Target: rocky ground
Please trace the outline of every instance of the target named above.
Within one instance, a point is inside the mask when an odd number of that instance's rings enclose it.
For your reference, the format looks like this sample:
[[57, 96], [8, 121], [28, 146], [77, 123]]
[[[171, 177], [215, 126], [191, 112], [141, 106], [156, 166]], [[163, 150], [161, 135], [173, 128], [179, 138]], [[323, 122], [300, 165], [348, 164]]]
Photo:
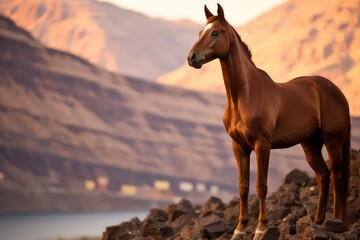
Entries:
[[[304, 239], [330, 239], [353, 240], [360, 239], [360, 151], [353, 150], [351, 160], [351, 177], [349, 193], [349, 214], [348, 221], [345, 225], [341, 220], [332, 218], [332, 196], [330, 192], [326, 221], [321, 225], [315, 225], [313, 222], [317, 204], [318, 188], [315, 179], [309, 177], [306, 173], [296, 169], [290, 172], [285, 178], [278, 190], [267, 198], [268, 228], [263, 239], [287, 239], [291, 240]], [[187, 200], [182, 200], [178, 203], [169, 205], [161, 209], [151, 209], [146, 219], [142, 221], [136, 218], [118, 225], [107, 227], [103, 235], [103, 240], [125, 240], [129, 239], [146, 240], [171, 239], [216, 239], [221, 240], [230, 239], [236, 225], [239, 212], [239, 199], [235, 198], [227, 204], [223, 203], [221, 199], [212, 196], [204, 205], [195, 207]], [[252, 239], [256, 228], [258, 212], [258, 202], [256, 196], [249, 196], [249, 205], [250, 220], [246, 229], [247, 234], [244, 239]]]

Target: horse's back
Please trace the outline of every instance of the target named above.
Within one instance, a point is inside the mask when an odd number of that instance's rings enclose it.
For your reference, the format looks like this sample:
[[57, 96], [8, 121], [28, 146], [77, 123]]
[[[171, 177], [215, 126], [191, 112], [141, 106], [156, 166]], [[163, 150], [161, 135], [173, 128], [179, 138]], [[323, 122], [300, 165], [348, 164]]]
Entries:
[[310, 93], [312, 88], [316, 89], [317, 95], [312, 97], [316, 98], [315, 103], [317, 102], [317, 110], [319, 114], [320, 127], [323, 132], [327, 133], [346, 130], [350, 122], [349, 110], [349, 106], [345, 96], [342, 92], [333, 82], [328, 79], [321, 76], [309, 76], [307, 77], [300, 77], [293, 80], [288, 83], [292, 82], [299, 85], [303, 85]]
[[311, 136], [318, 128], [325, 134], [335, 134], [340, 133], [341, 135], [348, 129], [350, 122], [348, 104], [345, 97], [338, 87], [329, 80], [320, 76], [309, 76], [307, 77], [299, 77], [285, 83], [278, 84], [278, 90], [280, 98], [280, 102], [276, 124], [273, 139], [274, 143], [274, 147], [279, 148], [294, 145]]

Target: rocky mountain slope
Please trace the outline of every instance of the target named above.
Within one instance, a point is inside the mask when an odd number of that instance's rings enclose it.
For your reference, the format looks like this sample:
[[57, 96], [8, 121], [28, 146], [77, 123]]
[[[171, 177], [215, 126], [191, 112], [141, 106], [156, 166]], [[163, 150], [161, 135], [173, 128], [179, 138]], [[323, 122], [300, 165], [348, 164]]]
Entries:
[[[319, 192], [315, 178], [311, 178], [304, 172], [295, 169], [287, 174], [278, 191], [267, 197], [268, 227], [262, 239], [268, 240], [289, 239], [293, 240], [314, 239], [355, 240], [360, 239], [360, 181], [359, 177], [360, 171], [360, 151], [352, 151], [351, 165], [352, 172], [350, 181], [348, 222], [344, 224], [340, 219], [332, 218], [332, 210], [333, 202], [331, 193], [327, 211], [327, 218], [321, 226], [313, 223], [317, 204], [317, 200]], [[235, 198], [225, 205], [221, 199], [212, 196], [204, 205], [194, 207], [189, 200], [182, 200], [176, 204], [168, 205], [161, 209], [157, 208], [152, 208], [144, 221], [134, 218], [128, 222], [124, 222], [118, 225], [107, 227], [103, 235], [103, 240], [124, 239], [153, 239], [157, 240], [164, 239], [214, 239], [221, 240], [230, 239], [236, 226], [239, 212], [239, 198]], [[249, 198], [249, 222], [245, 230], [246, 236], [238, 239], [249, 240], [253, 239], [259, 212], [258, 198], [252, 194]]]
[[[82, 59], [71, 54], [44, 47], [27, 32], [17, 26], [9, 19], [0, 17], [0, 172], [5, 175], [4, 182], [0, 181], [1, 197], [0, 211], [21, 211], [36, 203], [30, 200], [34, 192], [42, 193], [47, 192], [57, 193], [66, 192], [80, 193], [85, 191], [84, 181], [89, 180], [95, 182], [101, 177], [105, 177], [110, 191], [118, 194], [121, 184], [135, 185], [144, 190], [152, 188], [155, 179], [168, 180], [174, 187], [171, 191], [176, 193], [178, 181], [202, 182], [209, 189], [212, 183], [229, 188], [233, 184], [222, 177], [224, 171], [235, 178], [236, 172], [229, 148], [230, 144], [219, 121], [223, 106], [222, 96], [200, 93], [164, 86], [110, 73], [97, 67]], [[62, 203], [57, 207], [54, 200], [53, 208], [64, 209], [66, 204]], [[23, 204], [19, 204], [20, 199], [24, 200]], [[21, 198], [15, 194], [22, 194]]]
[[172, 70], [178, 67], [183, 63], [184, 56], [199, 28], [194, 23], [182, 21], [177, 22], [151, 18], [142, 14], [119, 8], [109, 3], [95, 0], [83, 0], [79, 1], [65, 0], [50, 0], [46, 1], [40, 0], [1, 0], [0, 5], [0, 13], [13, 19], [22, 27], [29, 31], [44, 44], [50, 47], [71, 52], [109, 70], [147, 80], [153, 80], [161, 74]]
[[[331, 1], [321, 0], [316, 2], [309, 0], [302, 1], [288, 0], [283, 4], [256, 18], [245, 25], [236, 28], [242, 38], [248, 45], [253, 54], [253, 60], [256, 65], [267, 72], [277, 82], [284, 82], [298, 76], [319, 74], [329, 78], [343, 90], [350, 103], [352, 115], [360, 115], [360, 10], [360, 2], [356, 0], [339, 0]], [[219, 62], [215, 61], [198, 70], [192, 69], [186, 64], [180, 68], [159, 78], [159, 82], [203, 91], [224, 92], [223, 82]], [[202, 9], [199, 9], [199, 14], [203, 14]]]

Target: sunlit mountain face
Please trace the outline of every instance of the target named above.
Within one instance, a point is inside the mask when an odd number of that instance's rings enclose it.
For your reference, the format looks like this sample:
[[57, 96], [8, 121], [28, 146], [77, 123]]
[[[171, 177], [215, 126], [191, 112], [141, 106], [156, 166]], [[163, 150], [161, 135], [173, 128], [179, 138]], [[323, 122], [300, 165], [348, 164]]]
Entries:
[[47, 1], [39, 0], [5, 0], [0, 2], [0, 13], [12, 18], [20, 26], [29, 31], [46, 46], [67, 51], [82, 57], [108, 70], [148, 80], [154, 81], [158, 76], [181, 66], [184, 60], [184, 55], [196, 36], [199, 26], [191, 21], [169, 21], [162, 19], [151, 18], [139, 13], [120, 8], [110, 3], [91, 0], [74, 1], [70, 0], [51, 0]]

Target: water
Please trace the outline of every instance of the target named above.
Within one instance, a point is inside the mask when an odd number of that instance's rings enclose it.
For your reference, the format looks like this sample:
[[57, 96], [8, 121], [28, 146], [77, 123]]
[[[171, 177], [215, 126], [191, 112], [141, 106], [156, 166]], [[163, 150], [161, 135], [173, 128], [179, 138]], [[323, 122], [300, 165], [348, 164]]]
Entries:
[[24, 214], [4, 215], [0, 215], [0, 240], [36, 240], [55, 239], [56, 237], [69, 238], [87, 236], [102, 236], [102, 233], [107, 226], [115, 225], [129, 220], [135, 216], [142, 220], [146, 217], [147, 211], [125, 211], [120, 212], [107, 212], [85, 213], [57, 213], [35, 214]]

